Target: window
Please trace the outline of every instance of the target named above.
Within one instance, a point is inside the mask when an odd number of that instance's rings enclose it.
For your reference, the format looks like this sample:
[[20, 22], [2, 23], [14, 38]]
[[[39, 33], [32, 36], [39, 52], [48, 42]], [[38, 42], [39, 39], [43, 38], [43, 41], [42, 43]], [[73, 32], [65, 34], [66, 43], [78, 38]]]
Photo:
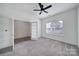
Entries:
[[54, 20], [56, 21], [53, 21], [46, 23], [46, 33], [51, 34], [63, 34], [63, 21], [59, 20], [59, 21]]

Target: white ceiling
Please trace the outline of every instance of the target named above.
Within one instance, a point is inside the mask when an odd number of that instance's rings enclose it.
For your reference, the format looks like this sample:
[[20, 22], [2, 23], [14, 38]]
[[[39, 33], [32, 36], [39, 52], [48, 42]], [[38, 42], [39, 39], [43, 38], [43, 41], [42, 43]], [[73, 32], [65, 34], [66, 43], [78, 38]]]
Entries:
[[[8, 10], [8, 12], [11, 12], [12, 15], [12, 12], [16, 11], [17, 12], [17, 15], [20, 15], [21, 18], [22, 16], [26, 18], [28, 17], [28, 18], [43, 18], [43, 17], [46, 17], [50, 15], [53, 15], [57, 13], [59, 13], [75, 7], [78, 6], [78, 3], [43, 3], [44, 6], [46, 6], [52, 4], [52, 7], [46, 10], [48, 11], [48, 14], [45, 13], [43, 12], [41, 15], [39, 15], [39, 11], [33, 11], [34, 9], [39, 9], [39, 5], [37, 3], [6, 3], [6, 4], [0, 4], [0, 8], [1, 6], [4, 6], [2, 7], [4, 10]], [[3, 7], [4, 7], [4, 8]]]

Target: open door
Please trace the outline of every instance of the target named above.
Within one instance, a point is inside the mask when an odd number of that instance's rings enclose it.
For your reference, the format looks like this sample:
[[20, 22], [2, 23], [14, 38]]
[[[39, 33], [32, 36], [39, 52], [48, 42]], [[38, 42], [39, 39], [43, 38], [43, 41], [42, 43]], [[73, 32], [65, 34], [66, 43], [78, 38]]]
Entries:
[[10, 29], [11, 26], [10, 19], [2, 17], [0, 17], [0, 49], [8, 47], [12, 45], [11, 42], [12, 41], [11, 36], [11, 27]]

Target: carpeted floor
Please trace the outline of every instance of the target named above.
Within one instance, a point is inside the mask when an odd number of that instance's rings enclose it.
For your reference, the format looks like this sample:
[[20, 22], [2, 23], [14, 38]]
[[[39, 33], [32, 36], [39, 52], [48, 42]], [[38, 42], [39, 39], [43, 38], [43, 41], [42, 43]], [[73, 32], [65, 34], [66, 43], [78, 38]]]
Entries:
[[33, 41], [34, 40], [30, 40], [22, 42], [21, 42], [15, 45], [15, 48], [13, 52], [9, 52], [2, 54], [0, 54], [0, 55], [5, 56], [77, 56], [77, 47], [75, 46], [64, 43], [53, 40], [44, 38], [40, 38], [40, 39]]

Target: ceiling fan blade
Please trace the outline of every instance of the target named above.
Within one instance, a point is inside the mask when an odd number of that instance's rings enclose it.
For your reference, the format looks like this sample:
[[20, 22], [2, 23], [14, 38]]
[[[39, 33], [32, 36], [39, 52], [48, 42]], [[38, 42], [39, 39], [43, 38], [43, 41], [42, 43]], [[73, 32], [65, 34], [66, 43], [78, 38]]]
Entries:
[[53, 6], [51, 5], [48, 6], [43, 9], [45, 10], [49, 8]]
[[45, 13], [49, 13], [48, 12], [44, 10]]
[[42, 12], [42, 11], [38, 14], [40, 15]]
[[40, 2], [39, 4], [40, 8], [43, 8], [43, 6]]
[[42, 10], [36, 9], [33, 10], [36, 11], [40, 11]]

